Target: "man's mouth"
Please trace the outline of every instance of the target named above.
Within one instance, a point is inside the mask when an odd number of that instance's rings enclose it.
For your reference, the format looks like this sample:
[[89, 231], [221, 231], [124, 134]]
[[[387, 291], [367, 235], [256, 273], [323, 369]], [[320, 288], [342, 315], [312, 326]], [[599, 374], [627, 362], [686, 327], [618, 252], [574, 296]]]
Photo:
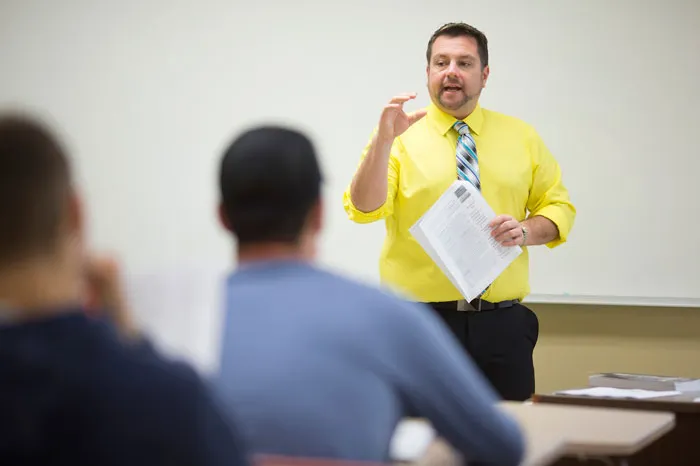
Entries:
[[447, 85], [443, 86], [443, 91], [448, 91], [446, 92], [453, 91], [461, 91], [462, 89], [462, 87], [457, 85]]

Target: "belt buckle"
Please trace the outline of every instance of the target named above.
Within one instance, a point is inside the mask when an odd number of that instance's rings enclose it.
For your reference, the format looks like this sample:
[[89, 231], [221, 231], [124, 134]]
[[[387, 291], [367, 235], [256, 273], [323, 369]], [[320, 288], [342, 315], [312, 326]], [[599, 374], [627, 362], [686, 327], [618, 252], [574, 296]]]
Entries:
[[479, 302], [479, 307], [478, 309], [474, 307], [471, 303], [464, 299], [458, 300], [457, 303], [457, 310], [463, 312], [479, 312], [481, 311], [480, 307], [481, 301], [481, 297], [477, 298]]

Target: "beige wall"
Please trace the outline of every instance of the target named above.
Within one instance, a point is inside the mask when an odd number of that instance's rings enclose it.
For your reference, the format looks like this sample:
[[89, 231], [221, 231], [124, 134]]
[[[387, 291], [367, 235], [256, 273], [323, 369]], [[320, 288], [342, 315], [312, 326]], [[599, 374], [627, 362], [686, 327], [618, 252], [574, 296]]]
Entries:
[[544, 393], [560, 389], [585, 386], [588, 374], [601, 371], [622, 371], [700, 377], [700, 308], [657, 308], [610, 306], [554, 305], [531, 304], [531, 308], [537, 313], [540, 321], [540, 337], [535, 353], [537, 392]]

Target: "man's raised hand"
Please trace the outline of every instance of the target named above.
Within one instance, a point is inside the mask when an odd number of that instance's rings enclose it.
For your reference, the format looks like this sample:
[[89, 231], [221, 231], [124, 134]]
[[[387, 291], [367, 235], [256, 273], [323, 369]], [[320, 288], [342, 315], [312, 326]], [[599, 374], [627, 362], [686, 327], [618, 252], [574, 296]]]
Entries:
[[413, 124], [425, 116], [427, 112], [424, 108], [411, 113], [406, 113], [403, 106], [409, 100], [415, 99], [416, 94], [414, 93], [395, 95], [384, 108], [381, 115], [378, 130], [378, 138], [387, 141], [391, 141], [402, 134]]

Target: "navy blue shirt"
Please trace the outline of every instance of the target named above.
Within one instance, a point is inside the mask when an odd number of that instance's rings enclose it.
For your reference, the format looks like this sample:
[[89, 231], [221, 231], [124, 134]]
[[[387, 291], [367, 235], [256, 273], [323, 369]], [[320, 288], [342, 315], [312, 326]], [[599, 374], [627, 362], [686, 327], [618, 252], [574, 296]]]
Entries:
[[124, 344], [109, 324], [87, 317], [78, 309], [64, 314], [37, 321], [0, 325], [0, 464], [130, 465], [232, 465], [239, 466], [247, 463], [240, 439], [228, 418], [224, 416], [210, 390], [189, 366], [163, 359], [146, 343]]
[[390, 442], [398, 422], [405, 416], [414, 415], [429, 420], [437, 432], [463, 454], [466, 460], [508, 465], [519, 463], [524, 453], [524, 440], [518, 424], [496, 407], [497, 395], [442, 322], [425, 306], [401, 300], [384, 292], [301, 263], [285, 261], [260, 263], [242, 268], [230, 276], [227, 285], [227, 310], [217, 385], [235, 415], [249, 448], [256, 453], [378, 461], [388, 461]]

